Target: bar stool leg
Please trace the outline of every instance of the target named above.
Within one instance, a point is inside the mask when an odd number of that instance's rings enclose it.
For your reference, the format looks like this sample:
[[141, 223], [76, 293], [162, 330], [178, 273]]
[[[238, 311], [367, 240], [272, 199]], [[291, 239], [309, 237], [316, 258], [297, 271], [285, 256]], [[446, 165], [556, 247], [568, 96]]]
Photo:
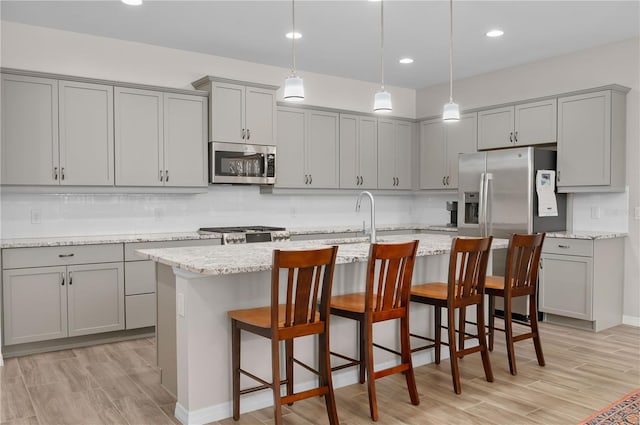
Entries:
[[504, 312], [505, 316], [504, 320], [505, 324], [505, 329], [506, 345], [508, 357], [510, 372], [513, 375], [517, 375], [517, 372], [515, 356], [515, 349], [514, 345], [512, 325], [511, 308], [511, 298], [506, 296], [504, 301], [505, 305], [505, 309]]
[[494, 380], [488, 351], [487, 346], [485, 330], [484, 311], [484, 302], [482, 302], [476, 306], [477, 318], [476, 322], [478, 327], [478, 334], [479, 344], [481, 347], [481, 354], [483, 366], [485, 373], [486, 380], [489, 382], [493, 382]]
[[232, 380], [233, 402], [233, 416], [234, 420], [239, 420], [240, 412], [240, 330], [235, 319], [231, 321], [232, 329], [232, 372], [233, 376]]
[[[458, 345], [460, 350], [463, 350], [465, 347], [465, 342], [466, 320], [466, 306], [462, 306], [464, 307], [460, 307], [459, 314], [459, 334], [458, 332], [459, 343]], [[461, 355], [460, 357], [461, 359], [465, 356]]]
[[411, 401], [413, 405], [419, 405], [419, 398], [412, 363], [410, 342], [409, 335], [409, 328], [408, 317], [400, 318], [401, 352], [401, 360], [403, 364], [410, 364], [410, 369], [404, 372]]
[[327, 386], [327, 392], [325, 395], [325, 403], [328, 414], [330, 425], [339, 425], [332, 381], [329, 348], [329, 332], [319, 335], [319, 374], [320, 386]]
[[366, 326], [366, 322], [363, 317], [357, 322], [359, 323], [360, 349], [360, 355], [359, 360], [360, 358], [359, 373], [359, 384], [365, 384], [365, 378], [366, 366], [364, 360], [366, 356], [365, 352], [367, 347], [366, 338], [367, 331]]
[[[293, 383], [294, 385], [294, 364], [293, 360], [294, 356], [294, 339], [285, 340], [286, 373], [286, 378], [287, 383], [286, 385], [287, 395], [292, 395], [294, 392]], [[289, 406], [293, 405], [293, 403], [288, 403]]]
[[495, 296], [491, 295], [488, 295], [489, 301], [488, 307], [489, 317], [488, 319], [489, 323], [489, 333], [488, 338], [489, 342], [488, 347], [489, 351], [493, 351], [494, 347], [495, 320]]
[[378, 414], [376, 393], [373, 358], [372, 327], [366, 324], [367, 329], [365, 334], [366, 336], [366, 350], [365, 361], [367, 372], [368, 393], [370, 409], [370, 414], [373, 421], [378, 421]]
[[453, 382], [454, 390], [456, 394], [460, 394], [461, 392], [460, 373], [459, 375], [458, 356], [456, 346], [455, 312], [455, 308], [451, 307], [448, 310], [448, 327], [449, 346], [451, 366], [451, 370]]
[[435, 363], [440, 365], [441, 355], [441, 345], [442, 323], [442, 308], [439, 306], [433, 306], [434, 310], [434, 314], [435, 318], [434, 323], [435, 329], [434, 327], [435, 350]]
[[545, 362], [542, 350], [540, 337], [538, 329], [538, 314], [536, 296], [534, 295], [529, 295], [530, 305], [530, 322], [533, 335], [533, 340], [537, 358], [538, 362], [540, 366], [545, 366]]
[[274, 418], [276, 425], [282, 425], [282, 411], [281, 407], [280, 384], [281, 380], [280, 377], [279, 348], [279, 341], [274, 336], [271, 340], [272, 370], [272, 385], [274, 404]]

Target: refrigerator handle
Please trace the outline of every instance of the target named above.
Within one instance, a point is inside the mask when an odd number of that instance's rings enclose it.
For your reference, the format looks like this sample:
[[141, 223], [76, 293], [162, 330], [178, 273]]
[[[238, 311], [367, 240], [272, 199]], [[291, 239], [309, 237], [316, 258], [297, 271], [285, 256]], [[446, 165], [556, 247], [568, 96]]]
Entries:
[[490, 194], [490, 183], [493, 179], [492, 173], [485, 173], [485, 188], [484, 192], [485, 194], [484, 213], [485, 233], [484, 238], [492, 234], [492, 220], [489, 214], [491, 205], [490, 204], [491, 197]]
[[486, 226], [485, 221], [485, 206], [486, 202], [485, 195], [485, 173], [481, 173], [480, 178], [479, 202], [478, 207], [478, 223], [480, 233], [480, 237], [485, 237]]

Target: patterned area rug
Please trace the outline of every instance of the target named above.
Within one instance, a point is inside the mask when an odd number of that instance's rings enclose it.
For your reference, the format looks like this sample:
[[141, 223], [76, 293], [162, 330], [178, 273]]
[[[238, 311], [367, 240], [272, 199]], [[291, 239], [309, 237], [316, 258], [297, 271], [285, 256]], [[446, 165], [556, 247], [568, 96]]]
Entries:
[[580, 425], [636, 425], [640, 424], [640, 389], [637, 389], [623, 397], [619, 400], [609, 405], [588, 418], [580, 422]]

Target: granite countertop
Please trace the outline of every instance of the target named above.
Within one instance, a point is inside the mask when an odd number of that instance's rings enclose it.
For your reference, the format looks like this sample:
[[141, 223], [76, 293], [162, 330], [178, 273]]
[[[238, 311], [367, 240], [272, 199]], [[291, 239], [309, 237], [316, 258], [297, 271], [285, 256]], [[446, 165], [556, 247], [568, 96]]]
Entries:
[[0, 243], [0, 248], [51, 247], [77, 245], [108, 244], [115, 243], [152, 242], [190, 240], [215, 239], [220, 239], [221, 235], [216, 233], [206, 234], [200, 234], [197, 232], [177, 232], [175, 233], [161, 233], [139, 234], [85, 236], [54, 237], [46, 238], [27, 238], [3, 239]]
[[[217, 233], [203, 234], [193, 232], [150, 233], [142, 234], [131, 234], [107, 235], [51, 237], [37, 238], [17, 238], [0, 240], [0, 248], [56, 247], [61, 246], [121, 243], [148, 242], [191, 240], [220, 239], [222, 235]], [[327, 233], [325, 234], [339, 233], [362, 232], [362, 227], [348, 226], [306, 227], [290, 229], [290, 234], [297, 235]], [[395, 230], [431, 230], [456, 232], [458, 228], [440, 226], [413, 224], [405, 225], [388, 225], [376, 226], [376, 231]]]
[[[288, 229], [291, 235], [325, 234], [340, 233], [354, 233], [358, 232], [362, 233], [363, 229], [362, 225], [330, 225], [326, 226], [294, 227]], [[409, 224], [381, 224], [376, 225], [376, 232], [385, 231], [417, 230], [438, 231], [457, 232], [457, 227], [449, 227], [445, 225], [430, 225], [414, 223]], [[365, 226], [364, 230], [369, 231], [369, 227]]]
[[563, 231], [558, 232], [547, 232], [545, 237], [576, 239], [595, 240], [600, 239], [623, 238], [627, 236], [627, 233], [619, 232], [610, 232], [588, 231], [575, 231], [571, 232]]
[[[323, 246], [338, 244], [339, 248], [337, 256], [336, 264], [343, 264], [359, 262], [364, 262], [368, 261], [369, 245], [368, 238], [345, 238], [343, 239], [329, 239], [309, 241], [291, 241], [236, 245], [137, 250], [138, 253], [160, 263], [183, 270], [204, 275], [221, 275], [256, 272], [271, 270], [272, 264], [272, 253], [273, 249], [293, 250], [316, 249]], [[416, 239], [420, 241], [417, 256], [441, 255], [450, 253], [451, 243], [453, 236], [439, 235], [411, 234], [378, 237], [378, 242], [398, 243]], [[508, 239], [494, 239], [492, 245], [493, 249], [508, 248]]]

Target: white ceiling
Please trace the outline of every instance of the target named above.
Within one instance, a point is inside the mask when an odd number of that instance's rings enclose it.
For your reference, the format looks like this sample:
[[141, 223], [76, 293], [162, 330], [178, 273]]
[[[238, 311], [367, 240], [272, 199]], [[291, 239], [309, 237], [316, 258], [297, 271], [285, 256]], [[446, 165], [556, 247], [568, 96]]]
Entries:
[[[60, 29], [216, 55], [283, 67], [290, 67], [292, 42], [283, 36], [291, 27], [291, 1], [274, 1], [145, 1], [140, 7], [127, 6], [118, 1], [1, 1], [0, 12], [2, 20]], [[470, 1], [454, 0], [454, 78], [458, 79], [540, 59], [640, 36], [640, 0], [616, 1]], [[303, 78], [306, 71], [376, 82], [380, 81], [379, 21], [380, 3], [363, 0], [357, 1], [298, 0], [296, 4], [296, 29], [304, 35], [297, 43], [296, 63], [299, 73]], [[411, 88], [421, 88], [448, 81], [449, 2], [444, 0], [418, 1], [389, 0], [384, 2], [385, 36], [385, 82], [390, 85]], [[494, 27], [502, 28], [506, 34], [500, 39], [488, 39], [483, 33]], [[416, 60], [412, 65], [400, 65], [397, 60], [408, 55]]]

